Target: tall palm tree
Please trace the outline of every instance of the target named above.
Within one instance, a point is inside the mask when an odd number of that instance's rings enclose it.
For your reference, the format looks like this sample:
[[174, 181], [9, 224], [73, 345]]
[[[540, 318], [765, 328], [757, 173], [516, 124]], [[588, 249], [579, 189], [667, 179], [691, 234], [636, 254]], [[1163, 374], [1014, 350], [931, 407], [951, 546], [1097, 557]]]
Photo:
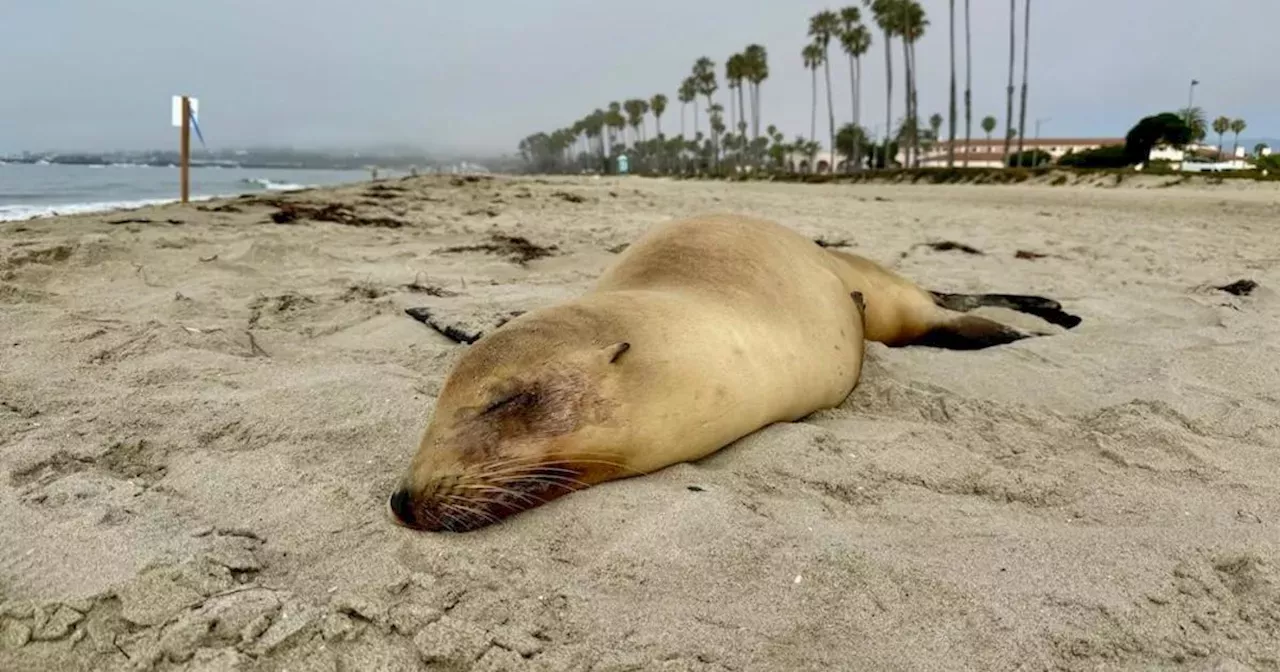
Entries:
[[908, 139], [911, 144], [914, 163], [918, 167], [920, 158], [918, 98], [916, 79], [915, 45], [922, 36], [929, 24], [922, 6], [914, 0], [899, 0], [902, 7], [902, 23], [900, 30], [904, 44], [904, 56], [907, 63], [906, 67], [908, 114], [912, 122], [908, 127], [911, 133]]
[[1006, 133], [1003, 156], [1002, 165], [1007, 165], [1010, 151], [1010, 142], [1013, 136], [1013, 128], [1012, 124], [1014, 84], [1013, 85], [1015, 56], [1016, 28], [1015, 29], [1016, 0], [1010, 0], [1010, 37], [1009, 70], [1007, 92], [1006, 123]]
[[752, 85], [752, 95], [751, 100], [753, 139], [759, 137], [760, 107], [760, 85], [769, 75], [767, 59], [767, 51], [764, 46], [757, 44], [750, 44], [744, 52], [748, 65], [747, 77]]
[[950, 49], [950, 62], [951, 66], [950, 81], [948, 163], [948, 167], [954, 167], [955, 151], [955, 140], [957, 104], [955, 57], [955, 0], [949, 1]]
[[871, 9], [876, 24], [881, 29], [884, 38], [886, 62], [886, 96], [885, 100], [886, 108], [885, 127], [886, 131], [883, 153], [885, 168], [889, 167], [888, 149], [891, 141], [892, 113], [892, 87], [893, 83], [891, 41], [896, 23], [895, 3], [900, 0], [863, 0], [865, 6]]
[[991, 141], [991, 136], [995, 129], [997, 128], [998, 124], [996, 117], [988, 115], [982, 119], [981, 126], [987, 137], [988, 146]]
[[660, 120], [661, 116], [665, 111], [669, 100], [665, 94], [659, 93], [653, 96], [649, 102], [650, 109], [655, 119], [655, 137], [660, 138], [662, 135]]
[[[681, 137], [685, 137], [684, 116], [684, 111], [686, 105], [695, 101], [697, 93], [696, 86], [691, 76], [685, 78], [682, 82], [679, 88], [677, 97], [682, 106], [681, 109]], [[697, 108], [694, 104], [695, 130], [695, 135], [697, 132]]]
[[965, 105], [966, 143], [964, 166], [968, 168], [970, 148], [972, 124], [971, 56], [970, 4], [970, 0], [965, 0], [964, 9], [965, 15], [964, 19], [965, 27], [965, 48], [966, 84], [964, 100]]
[[736, 128], [737, 124], [733, 122], [733, 118], [737, 113], [737, 106], [732, 104], [735, 97], [734, 91], [742, 85], [742, 54], [731, 54], [730, 58], [724, 59], [724, 86], [728, 91], [728, 128]]
[[[852, 120], [854, 126], [860, 129], [861, 105], [860, 86], [862, 81], [860, 64], [861, 58], [869, 50], [871, 43], [871, 35], [865, 26], [861, 24], [857, 6], [843, 8], [840, 16], [845, 23], [845, 28], [840, 35], [841, 45], [850, 58], [850, 67], [853, 111]], [[853, 149], [850, 166], [855, 169], [860, 166], [862, 143], [858, 143]]]
[[803, 48], [802, 55], [804, 66], [812, 71], [812, 97], [811, 130], [810, 137], [816, 137], [817, 89], [817, 70], [824, 60], [823, 49], [816, 43], [810, 43]]
[[1239, 147], [1239, 135], [1246, 129], [1247, 125], [1243, 119], [1235, 119], [1230, 122], [1230, 129], [1234, 134], [1233, 152], [1232, 155], [1234, 158]]
[[610, 102], [606, 116], [606, 125], [610, 128], [610, 133], [608, 154], [612, 157], [613, 147], [616, 143], [618, 135], [622, 135], [625, 143], [625, 134], [626, 120], [623, 115], [620, 103], [616, 102]]
[[1021, 95], [1018, 148], [1019, 166], [1021, 166], [1023, 156], [1026, 120], [1027, 89], [1029, 52], [1030, 0], [1025, 0], [1024, 7], [1024, 52]]
[[825, 10], [810, 18], [808, 33], [823, 50], [823, 59], [829, 116], [829, 149], [832, 153], [832, 159], [828, 169], [834, 171], [835, 133], [834, 106], [830, 78], [830, 72], [829, 45], [832, 39], [837, 36], [841, 28], [839, 17], [833, 11]]
[[[706, 97], [709, 115], [713, 104], [712, 96], [718, 88], [715, 72], [715, 63], [709, 57], [703, 56], [696, 61], [693, 70], [693, 76], [698, 93]], [[719, 132], [713, 126], [711, 138], [713, 155], [718, 167], [719, 155]]]
[[644, 119], [648, 112], [649, 106], [645, 99], [628, 99], [624, 104], [628, 122], [632, 129], [633, 137], [633, 147], [643, 140], [642, 135]]
[[1213, 131], [1219, 135], [1218, 152], [1219, 159], [1221, 158], [1223, 147], [1223, 135], [1231, 129], [1231, 120], [1224, 116], [1220, 116], [1213, 121], [1212, 126]]
[[[726, 63], [726, 78], [729, 89], [737, 91], [737, 124], [731, 124], [736, 126], [744, 143], [746, 139], [746, 119], [743, 92], [743, 86], [746, 80], [749, 68], [749, 64], [745, 54], [739, 53], [731, 56]], [[731, 93], [730, 107], [732, 120], [733, 117], [733, 102]]]

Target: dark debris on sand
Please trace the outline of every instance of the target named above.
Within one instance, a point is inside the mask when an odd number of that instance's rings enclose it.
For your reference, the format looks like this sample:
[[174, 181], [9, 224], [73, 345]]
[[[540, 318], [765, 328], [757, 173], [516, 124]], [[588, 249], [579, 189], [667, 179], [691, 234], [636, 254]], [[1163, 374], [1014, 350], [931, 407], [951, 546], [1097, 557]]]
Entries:
[[937, 241], [919, 244], [940, 252], [958, 251], [974, 255], [984, 255], [982, 251], [969, 245], [953, 241]]
[[500, 233], [492, 233], [489, 242], [475, 245], [457, 246], [439, 249], [439, 253], [452, 253], [478, 251], [507, 257], [512, 262], [522, 266], [533, 260], [551, 256], [558, 251], [558, 246], [554, 245], [544, 247], [533, 243], [523, 236], [513, 236]]
[[564, 191], [556, 191], [551, 194], [550, 197], [560, 199], [572, 203], [582, 203], [586, 201], [585, 197], [580, 195]]
[[1249, 279], [1242, 279], [1229, 284], [1214, 288], [1236, 296], [1249, 296], [1259, 286], [1257, 282]]
[[[405, 313], [412, 318], [426, 325], [456, 343], [469, 345], [480, 339], [486, 331], [478, 328], [458, 325], [445, 322], [428, 307], [412, 307], [405, 309]], [[492, 328], [496, 329], [512, 319], [521, 315], [525, 311], [513, 311], [498, 319]]]
[[264, 204], [278, 208], [277, 212], [271, 214], [271, 220], [278, 224], [288, 224], [303, 220], [332, 222], [349, 226], [389, 228], [400, 228], [406, 225], [404, 221], [389, 217], [369, 217], [357, 215], [348, 206], [337, 203], [331, 203], [320, 206], [309, 205], [304, 203], [292, 203], [280, 201], [263, 201]]
[[813, 241], [819, 246], [825, 248], [835, 248], [848, 247], [851, 245], [851, 241], [847, 239], [830, 240], [823, 238], [817, 238]]

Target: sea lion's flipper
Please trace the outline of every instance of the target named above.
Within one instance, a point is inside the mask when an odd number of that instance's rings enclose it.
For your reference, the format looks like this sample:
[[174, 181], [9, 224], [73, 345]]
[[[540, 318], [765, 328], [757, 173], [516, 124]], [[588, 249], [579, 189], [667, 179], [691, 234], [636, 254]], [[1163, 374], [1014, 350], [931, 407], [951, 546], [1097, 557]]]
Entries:
[[976, 350], [1009, 343], [1036, 335], [1026, 331], [981, 317], [961, 314], [935, 326], [914, 340], [898, 344], [905, 346], [922, 346], [956, 350]]
[[1081, 318], [1063, 311], [1060, 303], [1045, 297], [1025, 295], [990, 293], [980, 294], [959, 294], [931, 291], [934, 301], [941, 307], [960, 312], [966, 312], [982, 306], [1005, 308], [1032, 315], [1051, 323], [1069, 329], [1073, 328], [1081, 323]]

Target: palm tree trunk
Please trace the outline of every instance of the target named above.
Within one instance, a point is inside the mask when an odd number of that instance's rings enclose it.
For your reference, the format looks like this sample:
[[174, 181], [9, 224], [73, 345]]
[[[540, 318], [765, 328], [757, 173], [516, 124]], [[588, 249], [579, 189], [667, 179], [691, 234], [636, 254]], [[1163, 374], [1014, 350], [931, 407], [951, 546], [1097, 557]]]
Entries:
[[889, 166], [890, 158], [888, 154], [892, 132], [892, 118], [891, 114], [892, 102], [892, 84], [893, 82], [891, 60], [890, 33], [887, 29], [883, 31], [886, 57], [886, 116], [884, 149], [882, 156], [886, 170]]
[[967, 169], [969, 163], [972, 122], [971, 71], [971, 52], [970, 9], [970, 0], [965, 0], [965, 22], [966, 76], [965, 103], [966, 145], [964, 161], [964, 165]]
[[911, 63], [911, 96], [912, 116], [914, 120], [917, 120], [917, 129], [913, 136], [913, 154], [915, 167], [919, 168], [921, 155], [920, 136], [918, 129], [918, 121], [919, 117], [918, 102], [918, 89], [916, 77], [917, 73], [916, 63], [915, 41], [913, 40], [910, 45]]
[[949, 6], [950, 18], [950, 55], [951, 69], [950, 90], [948, 162], [948, 167], [954, 167], [955, 153], [955, 148], [957, 101], [955, 60], [955, 0], [950, 0]]
[[739, 133], [743, 141], [744, 153], [747, 146], [746, 123], [746, 113], [744, 105], [743, 92], [743, 86], [740, 82], [738, 89], [739, 124], [740, 128]]
[[1029, 12], [1030, 0], [1025, 0], [1024, 7], [1024, 56], [1021, 95], [1018, 150], [1019, 154], [1019, 166], [1022, 162], [1026, 124], [1027, 83], [1028, 79], [1029, 41], [1029, 30], [1030, 16]]
[[1233, 145], [1233, 151], [1232, 158], [1234, 159], [1238, 151], [1239, 145], [1239, 132], [1235, 132], [1235, 135]]
[[728, 133], [732, 137], [733, 131], [737, 131], [737, 124], [733, 123], [737, 115], [737, 111], [733, 102], [733, 88], [731, 85], [728, 89]]
[[859, 132], [859, 137], [855, 147], [855, 152], [857, 156], [857, 164], [856, 169], [860, 171], [862, 167], [862, 163], [861, 150], [863, 145], [861, 141], [866, 140], [862, 136], [860, 120], [861, 116], [860, 104], [861, 100], [861, 85], [862, 81], [861, 72], [861, 57], [855, 58], [856, 81], [856, 101], [853, 115], [855, 127]]
[[751, 82], [751, 140], [760, 140], [760, 86], [759, 82]]
[[1219, 133], [1218, 155], [1218, 159], [1221, 160], [1222, 155], [1223, 143], [1223, 139], [1224, 133]]
[[914, 111], [912, 105], [912, 77], [913, 67], [910, 56], [910, 41], [905, 34], [902, 39], [902, 43], [904, 54], [904, 90], [906, 114], [904, 127], [907, 131], [906, 148], [903, 152], [904, 160], [904, 167], [910, 167], [914, 164], [912, 157], [914, 150], [913, 137], [917, 135], [914, 122]]
[[683, 101], [681, 104], [681, 138], [685, 137], [686, 130], [685, 127], [685, 119], [686, 105]]
[[[855, 64], [855, 60], [852, 54], [849, 54], [850, 75], [851, 97], [851, 118], [856, 128], [857, 100], [857, 93]], [[846, 162], [846, 172], [852, 172], [854, 168], [857, 143], [855, 133], [855, 138]]]
[[829, 116], [829, 147], [830, 157], [828, 169], [831, 174], [835, 172], [836, 153], [835, 140], [834, 113], [832, 90], [830, 80], [829, 60], [824, 53], [824, 68], [828, 106]]
[[816, 120], [817, 98], [817, 77], [816, 68], [812, 68], [812, 95], [811, 118], [811, 133], [809, 137], [811, 141], [816, 135]]
[[1010, 0], [1010, 40], [1009, 71], [1007, 91], [1006, 130], [1004, 145], [1003, 164], [1007, 167], [1010, 150], [1012, 132], [1013, 102], [1014, 86], [1013, 82], [1014, 72], [1016, 31], [1015, 26], [1016, 0]]

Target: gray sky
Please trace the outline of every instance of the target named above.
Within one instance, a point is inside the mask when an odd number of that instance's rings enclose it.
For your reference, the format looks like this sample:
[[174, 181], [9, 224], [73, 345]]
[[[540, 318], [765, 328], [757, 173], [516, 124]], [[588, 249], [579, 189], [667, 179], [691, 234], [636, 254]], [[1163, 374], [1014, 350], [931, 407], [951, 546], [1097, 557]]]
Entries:
[[[668, 134], [681, 127], [675, 89], [699, 55], [712, 56], [722, 81], [724, 58], [753, 41], [768, 48], [771, 77], [762, 85], [763, 124], [775, 123], [790, 137], [809, 131], [811, 80], [800, 59], [809, 15], [839, 5], [810, 0], [652, 0], [642, 3], [571, 0], [444, 2], [440, 0], [0, 0], [0, 150], [166, 148], [175, 142], [169, 119], [169, 97], [184, 90], [201, 98], [201, 126], [212, 148], [256, 143], [299, 146], [407, 142], [431, 147], [509, 152], [527, 133], [564, 126], [608, 102], [663, 92], [673, 100], [663, 122]], [[1280, 136], [1280, 65], [1270, 52], [1280, 12], [1277, 0], [1226, 0], [1217, 15], [1195, 0], [1033, 0], [1028, 121], [1047, 117], [1042, 136], [1121, 136], [1141, 115], [1185, 106], [1190, 78], [1200, 79], [1195, 100], [1210, 116], [1242, 117], [1250, 124], [1245, 137]], [[981, 137], [978, 120], [991, 113], [1003, 122], [1008, 50], [1008, 4], [1002, 0], [972, 0], [975, 137]], [[946, 113], [948, 73], [947, 0], [923, 0], [932, 24], [917, 49], [920, 114]], [[873, 46], [863, 63], [863, 124], [884, 131], [884, 46], [873, 29]], [[850, 118], [848, 59], [833, 49], [832, 78], [838, 123]], [[901, 45], [894, 43], [894, 116], [903, 112]], [[819, 136], [825, 138], [825, 92], [820, 91]], [[963, 24], [957, 21], [957, 58], [963, 57]]]

